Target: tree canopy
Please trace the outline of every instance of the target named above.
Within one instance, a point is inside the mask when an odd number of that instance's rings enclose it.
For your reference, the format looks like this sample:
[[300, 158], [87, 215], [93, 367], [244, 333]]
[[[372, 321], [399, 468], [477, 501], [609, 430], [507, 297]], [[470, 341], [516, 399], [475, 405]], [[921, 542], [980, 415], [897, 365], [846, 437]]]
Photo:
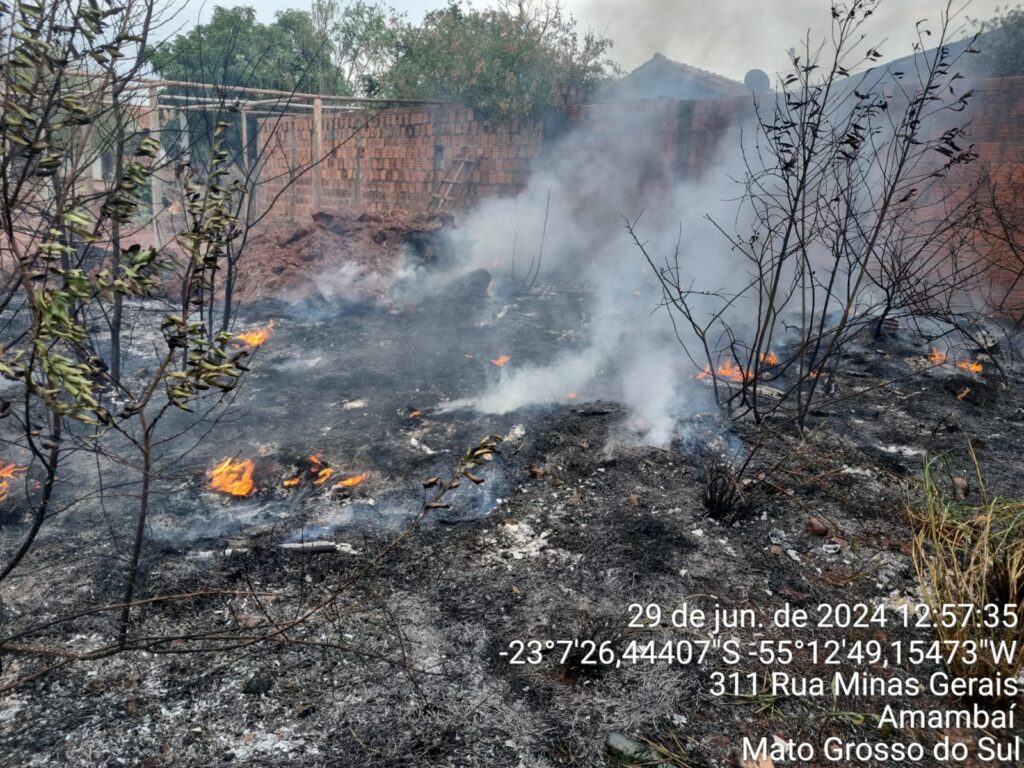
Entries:
[[212, 19], [160, 47], [151, 59], [155, 70], [165, 78], [331, 94], [380, 96], [401, 99], [443, 99], [463, 103], [494, 119], [534, 116], [567, 91], [588, 92], [619, 71], [608, 57], [612, 41], [593, 32], [580, 30], [574, 17], [564, 13], [558, 0], [501, 0], [497, 8], [477, 9], [467, 0], [449, 0], [448, 6], [428, 13], [418, 25], [386, 6], [366, 0], [354, 0], [341, 8], [337, 0], [314, 0], [311, 11], [289, 10], [278, 13], [272, 24], [260, 24], [252, 7], [214, 8]]
[[581, 34], [573, 17], [565, 15], [558, 3], [536, 4], [523, 0], [503, 3], [498, 9], [477, 10], [463, 0], [452, 0], [446, 8], [429, 13], [420, 26], [406, 26], [399, 34], [399, 48], [393, 65], [385, 75], [385, 88], [391, 95], [415, 98], [457, 100], [472, 106], [489, 117], [504, 118], [536, 114], [566, 90], [588, 91], [604, 81], [616, 68], [607, 57], [612, 42], [589, 31]]
[[975, 21], [977, 31], [982, 34], [977, 46], [980, 52], [972, 63], [972, 71], [982, 75], [997, 77], [1024, 75], [1024, 7], [1018, 6], [999, 9], [997, 15], [985, 21]]
[[189, 31], [156, 48], [151, 55], [151, 66], [165, 79], [302, 91], [318, 90], [321, 70], [330, 71], [332, 66], [329, 46], [318, 41], [310, 14], [295, 9], [278, 13], [274, 23], [264, 24], [257, 21], [255, 9], [245, 6], [227, 8], [216, 6], [209, 23], [197, 25]]

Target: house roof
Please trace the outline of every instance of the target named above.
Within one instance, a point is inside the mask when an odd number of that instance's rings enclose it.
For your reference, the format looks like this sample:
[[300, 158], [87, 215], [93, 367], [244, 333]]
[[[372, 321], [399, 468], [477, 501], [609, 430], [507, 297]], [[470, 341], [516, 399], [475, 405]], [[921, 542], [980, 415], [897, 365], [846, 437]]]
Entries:
[[612, 91], [619, 96], [630, 96], [636, 98], [653, 98], [664, 97], [685, 99], [710, 98], [748, 95], [749, 91], [743, 83], [725, 77], [693, 66], [672, 60], [657, 52], [651, 59], [638, 67], [615, 84]]

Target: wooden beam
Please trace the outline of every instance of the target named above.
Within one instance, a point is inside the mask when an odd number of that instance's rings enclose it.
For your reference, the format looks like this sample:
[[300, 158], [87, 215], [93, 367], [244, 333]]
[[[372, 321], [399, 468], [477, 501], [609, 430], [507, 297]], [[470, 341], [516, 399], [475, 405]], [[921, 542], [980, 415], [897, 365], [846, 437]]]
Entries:
[[248, 116], [247, 111], [243, 109], [240, 114], [241, 124], [241, 165], [244, 176], [248, 177], [249, 165], [248, 158], [249, 150], [248, 127]]
[[312, 212], [319, 212], [321, 205], [321, 166], [323, 159], [322, 101], [318, 98], [314, 100], [314, 107], [312, 119]]
[[[163, 186], [157, 169], [164, 159], [162, 149], [158, 149], [156, 158], [153, 163], [155, 167], [150, 177], [152, 217], [156, 248], [160, 250], [163, 246], [160, 230], [159, 216], [163, 209]], [[149, 92], [149, 104], [148, 127], [149, 137], [160, 144], [160, 127], [159, 93], [157, 87], [150, 87]]]

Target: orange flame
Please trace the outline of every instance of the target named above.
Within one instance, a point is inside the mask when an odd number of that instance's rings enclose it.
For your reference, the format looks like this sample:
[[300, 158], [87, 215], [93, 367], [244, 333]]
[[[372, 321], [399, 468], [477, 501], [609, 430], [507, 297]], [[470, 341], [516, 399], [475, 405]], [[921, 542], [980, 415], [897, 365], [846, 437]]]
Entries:
[[936, 347], [933, 346], [930, 354], [928, 358], [931, 363], [938, 365], [946, 362], [947, 358], [947, 354]]
[[271, 320], [267, 327], [254, 329], [242, 332], [236, 335], [237, 340], [251, 347], [258, 347], [267, 341], [272, 334], [275, 325], [275, 321]]
[[[310, 464], [308, 474], [314, 485], [321, 485], [327, 481], [334, 473], [334, 469], [322, 461], [318, 454], [313, 454], [308, 457]], [[303, 477], [301, 472], [283, 480], [282, 483], [283, 487], [288, 488], [294, 487], [298, 485], [302, 482]]]
[[957, 361], [956, 366], [971, 373], [976, 374], [983, 372], [983, 364], [973, 361]]
[[[739, 365], [730, 357], [718, 365], [715, 374], [720, 378], [739, 383], [743, 382], [747, 377]], [[699, 379], [707, 379], [713, 376], [710, 366], [705, 366], [703, 370], [695, 376]]]
[[423, 416], [423, 411], [418, 409], [413, 409], [408, 415], [409, 418], [417, 418]]
[[567, 399], [574, 400], [578, 398], [578, 394], [573, 391], [571, 391], [566, 394]]
[[334, 485], [334, 488], [345, 487], [353, 487], [365, 481], [368, 477], [368, 473], [364, 472], [345, 478]]
[[503, 354], [489, 362], [500, 368], [506, 364], [510, 359], [510, 357], [504, 354]]
[[228, 457], [207, 473], [211, 479], [209, 487], [214, 490], [237, 496], [248, 496], [254, 489], [254, 484], [252, 476], [254, 469], [254, 462], [248, 459], [236, 460]]
[[765, 353], [760, 353], [759, 357], [760, 361], [766, 364], [771, 365], [777, 365], [779, 361], [777, 355], [773, 352], [770, 351]]
[[11, 481], [15, 479], [16, 475], [27, 472], [28, 467], [20, 466], [10, 463], [0, 467], [0, 502], [7, 500], [10, 492]]

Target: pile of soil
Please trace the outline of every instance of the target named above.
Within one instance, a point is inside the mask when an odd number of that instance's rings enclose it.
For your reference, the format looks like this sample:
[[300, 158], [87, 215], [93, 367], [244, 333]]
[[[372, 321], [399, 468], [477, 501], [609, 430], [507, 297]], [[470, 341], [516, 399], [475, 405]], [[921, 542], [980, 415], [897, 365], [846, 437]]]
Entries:
[[405, 258], [414, 264], [428, 264], [436, 262], [440, 254], [441, 231], [453, 223], [452, 216], [442, 213], [410, 213], [398, 210], [386, 214], [354, 211], [320, 212], [312, 214], [310, 223], [297, 227], [291, 224], [268, 224], [247, 244], [244, 256], [246, 267], [239, 276], [235, 294], [244, 301], [270, 297], [304, 298], [309, 296], [338, 297], [349, 299], [379, 299], [385, 294], [392, 278]]

